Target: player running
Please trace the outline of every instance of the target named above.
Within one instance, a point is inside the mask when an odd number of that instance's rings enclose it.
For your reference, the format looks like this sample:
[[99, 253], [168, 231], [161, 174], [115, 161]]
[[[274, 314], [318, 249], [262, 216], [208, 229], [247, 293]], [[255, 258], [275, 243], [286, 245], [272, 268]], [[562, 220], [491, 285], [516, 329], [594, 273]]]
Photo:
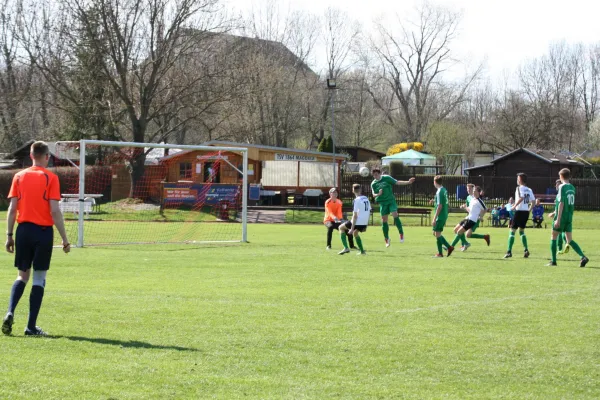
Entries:
[[564, 168], [559, 173], [561, 184], [557, 196], [557, 206], [554, 217], [551, 245], [551, 262], [546, 266], [556, 266], [557, 246], [557, 238], [561, 233], [565, 233], [566, 242], [565, 253], [571, 248], [581, 257], [580, 262], [580, 267], [585, 267], [589, 260], [584, 254], [578, 244], [572, 240], [572, 226], [576, 192], [575, 188], [570, 182], [571, 173], [569, 169]]
[[[33, 266], [33, 282], [29, 300], [29, 320], [24, 332], [26, 336], [48, 336], [45, 332], [35, 324], [42, 304], [47, 272], [50, 266], [53, 247], [53, 225], [55, 225], [62, 238], [63, 250], [67, 254], [70, 249], [59, 204], [61, 197], [58, 177], [46, 169], [49, 158], [49, 148], [45, 142], [36, 142], [31, 145], [30, 156], [34, 165], [18, 173], [14, 176], [9, 195], [10, 203], [7, 219], [7, 234], [6, 249], [10, 254], [16, 251], [14, 264], [18, 271], [18, 276], [12, 287], [8, 310], [2, 324], [2, 332], [6, 335], [11, 335], [16, 307], [23, 294]], [[16, 232], [16, 241], [12, 239], [15, 220], [19, 223]]]
[[511, 221], [507, 252], [503, 258], [512, 258], [512, 250], [515, 240], [515, 233], [518, 228], [524, 250], [524, 258], [528, 258], [530, 255], [528, 248], [527, 238], [525, 234], [525, 229], [529, 220], [530, 212], [535, 200], [533, 192], [527, 185], [527, 176], [524, 172], [517, 174], [517, 182], [518, 186], [515, 192], [515, 197], [516, 201], [513, 207], [515, 211], [514, 217]]
[[[467, 218], [463, 220], [455, 227], [454, 231], [456, 235], [453, 243], [457, 243], [460, 239], [460, 236], [473, 237], [472, 229], [488, 210], [480, 196], [481, 188], [479, 187], [474, 187], [471, 201], [468, 208], [467, 207], [468, 214]], [[480, 235], [486, 242], [489, 247], [490, 243], [490, 235]], [[443, 255], [439, 254], [435, 257], [440, 257]]]
[[355, 194], [355, 198], [353, 202], [353, 215], [351, 221], [348, 221], [341, 225], [339, 229], [342, 242], [345, 248], [337, 254], [342, 255], [350, 252], [346, 239], [346, 233], [354, 236], [359, 249], [358, 255], [366, 255], [361, 238], [359, 235], [360, 232], [366, 232], [371, 212], [371, 205], [369, 199], [362, 194], [362, 187], [358, 184], [353, 184], [353, 193]]
[[438, 253], [433, 257], [443, 257], [442, 249], [443, 245], [447, 248], [448, 254], [446, 255], [450, 256], [454, 249], [447, 241], [442, 234], [444, 228], [448, 218], [448, 193], [441, 183], [441, 176], [434, 176], [434, 185], [437, 190], [435, 198], [435, 214], [432, 221], [433, 230], [433, 234], [436, 238]]
[[397, 212], [398, 208], [396, 202], [393, 192], [393, 186], [398, 185], [402, 186], [411, 184], [415, 181], [415, 177], [411, 178], [407, 181], [399, 181], [388, 175], [382, 175], [381, 169], [375, 167], [372, 171], [372, 175], [374, 179], [371, 185], [372, 192], [375, 200], [380, 206], [380, 211], [382, 223], [382, 228], [385, 241], [386, 247], [390, 246], [388, 215], [391, 214], [394, 220], [394, 223], [398, 230], [400, 237], [400, 242], [404, 243], [404, 234], [403, 227]]

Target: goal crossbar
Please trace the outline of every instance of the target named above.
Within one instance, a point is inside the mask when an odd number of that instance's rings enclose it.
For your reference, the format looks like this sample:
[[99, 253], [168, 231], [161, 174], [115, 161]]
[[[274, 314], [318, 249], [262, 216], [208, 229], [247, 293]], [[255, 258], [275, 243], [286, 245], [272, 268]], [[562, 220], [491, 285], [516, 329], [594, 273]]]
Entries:
[[[241, 242], [245, 243], [248, 241], [247, 234], [247, 225], [248, 217], [247, 213], [248, 197], [248, 148], [238, 147], [191, 145], [184, 145], [153, 143], [126, 142], [116, 141], [87, 140], [81, 140], [78, 142], [61, 142], [64, 143], [79, 143], [80, 158], [79, 177], [79, 189], [78, 198], [79, 204], [78, 227], [78, 236], [77, 247], [84, 247], [84, 241], [85, 182], [86, 146], [93, 145], [113, 147], [144, 148], [156, 148], [180, 150], [200, 150], [226, 152], [241, 153], [243, 158], [242, 172], [234, 166], [237, 171], [242, 173], [243, 178], [242, 185], [242, 233]], [[226, 241], [229, 242], [238, 242], [236, 241]]]

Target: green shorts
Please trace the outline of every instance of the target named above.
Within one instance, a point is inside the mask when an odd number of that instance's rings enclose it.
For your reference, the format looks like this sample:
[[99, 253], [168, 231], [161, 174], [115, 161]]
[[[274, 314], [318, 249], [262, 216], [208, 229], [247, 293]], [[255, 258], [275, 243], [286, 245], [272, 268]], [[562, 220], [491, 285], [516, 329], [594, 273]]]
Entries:
[[447, 221], [447, 217], [443, 218], [438, 217], [432, 230], [435, 232], [443, 232], [443, 230]]
[[554, 223], [556, 220], [553, 221], [553, 231], [555, 231], [561, 233], [571, 233], [572, 231], [572, 220], [570, 219], [563, 219], [560, 224], [559, 228], [554, 227]]
[[398, 208], [396, 202], [388, 202], [384, 203], [380, 203], [380, 212], [381, 216], [386, 216], [394, 212], [397, 212]]

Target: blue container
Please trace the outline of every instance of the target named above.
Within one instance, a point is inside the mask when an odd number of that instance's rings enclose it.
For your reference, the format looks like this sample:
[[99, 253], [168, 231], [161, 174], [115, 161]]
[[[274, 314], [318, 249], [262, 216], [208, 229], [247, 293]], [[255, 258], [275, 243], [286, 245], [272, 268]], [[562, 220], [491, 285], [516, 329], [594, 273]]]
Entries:
[[456, 195], [457, 199], [466, 200], [466, 199], [468, 195], [467, 186], [465, 185], [458, 185], [456, 189]]

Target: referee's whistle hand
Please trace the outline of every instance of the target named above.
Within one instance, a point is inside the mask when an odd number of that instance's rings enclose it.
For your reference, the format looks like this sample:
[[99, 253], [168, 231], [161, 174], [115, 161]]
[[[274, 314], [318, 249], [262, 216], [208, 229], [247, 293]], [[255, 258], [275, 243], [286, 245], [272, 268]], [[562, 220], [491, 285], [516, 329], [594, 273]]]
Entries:
[[7, 252], [10, 253], [14, 253], [14, 239], [10, 237], [7, 239], [5, 247]]

